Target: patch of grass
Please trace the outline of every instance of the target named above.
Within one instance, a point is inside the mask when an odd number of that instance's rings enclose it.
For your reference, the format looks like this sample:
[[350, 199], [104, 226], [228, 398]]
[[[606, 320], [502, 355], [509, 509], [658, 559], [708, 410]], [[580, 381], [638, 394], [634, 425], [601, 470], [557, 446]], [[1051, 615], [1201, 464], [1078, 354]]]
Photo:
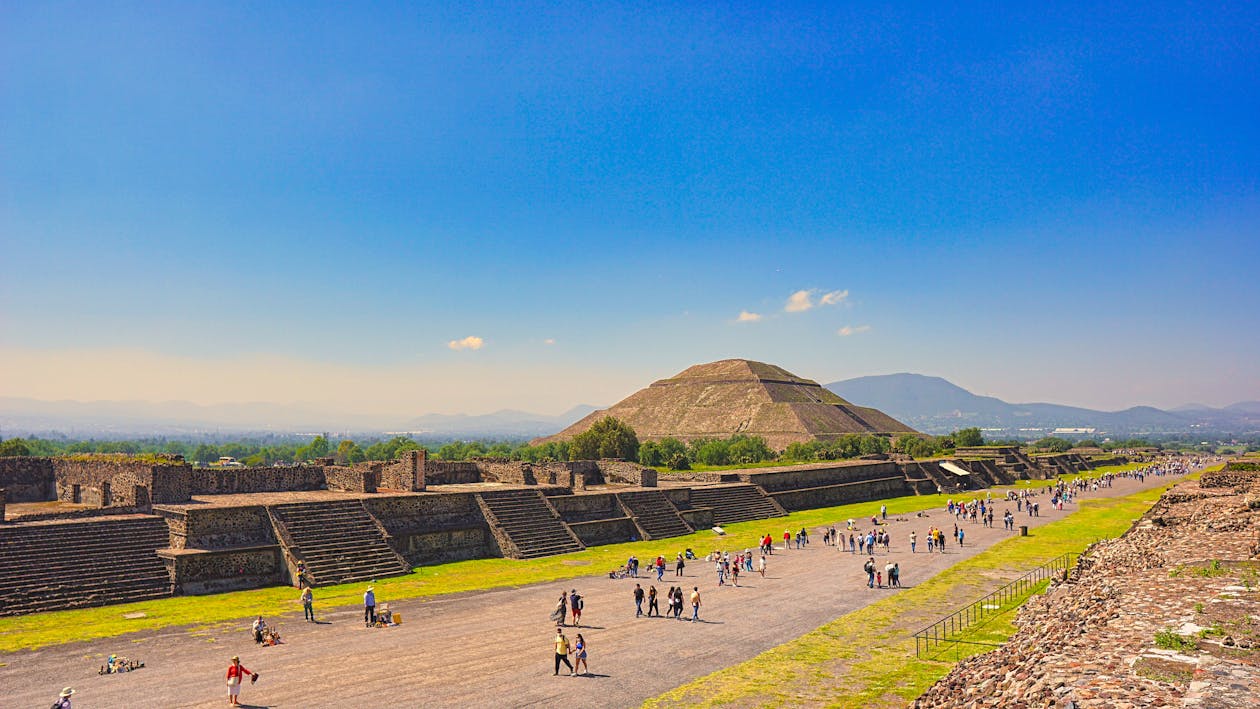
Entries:
[[810, 706], [903, 706], [948, 672], [955, 660], [992, 649], [979, 643], [999, 643], [1014, 633], [1013, 614], [1006, 612], [963, 638], [973, 644], [956, 643], [948, 661], [915, 658], [914, 632], [960, 606], [960, 602], [981, 596], [1049, 559], [1068, 552], [1079, 552], [1098, 539], [1119, 536], [1158, 499], [1167, 485], [1123, 497], [1081, 500], [1079, 512], [1038, 529], [1036, 536], [1011, 538], [919, 584], [838, 619], [752, 659], [690, 682], [645, 703], [645, 707], [662, 707], [748, 705], [755, 693], [757, 706], [777, 707]]
[[1206, 566], [1194, 568], [1194, 574], [1198, 576], [1208, 578], [1220, 576], [1225, 574], [1229, 571], [1224, 568], [1219, 559], [1212, 559]]
[[1191, 651], [1197, 649], [1197, 642], [1192, 638], [1181, 635], [1169, 629], [1165, 629], [1156, 633], [1154, 637], [1154, 642], [1157, 647], [1181, 652], [1186, 651]]

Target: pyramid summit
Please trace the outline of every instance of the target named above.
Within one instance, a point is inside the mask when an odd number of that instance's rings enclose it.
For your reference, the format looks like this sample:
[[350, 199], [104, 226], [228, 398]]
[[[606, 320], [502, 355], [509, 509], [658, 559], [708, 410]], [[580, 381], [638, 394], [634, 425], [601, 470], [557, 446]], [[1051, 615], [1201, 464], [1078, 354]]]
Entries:
[[776, 365], [742, 359], [729, 359], [692, 366], [670, 378], [657, 381], [607, 409], [594, 412], [555, 435], [534, 442], [569, 440], [606, 416], [612, 416], [632, 426], [642, 441], [673, 437], [686, 441], [702, 438], [725, 438], [737, 433], [762, 437], [770, 447], [781, 450], [791, 443], [833, 439], [846, 434], [888, 434], [914, 432], [911, 428], [876, 409], [853, 405], [812, 380], [801, 378]]

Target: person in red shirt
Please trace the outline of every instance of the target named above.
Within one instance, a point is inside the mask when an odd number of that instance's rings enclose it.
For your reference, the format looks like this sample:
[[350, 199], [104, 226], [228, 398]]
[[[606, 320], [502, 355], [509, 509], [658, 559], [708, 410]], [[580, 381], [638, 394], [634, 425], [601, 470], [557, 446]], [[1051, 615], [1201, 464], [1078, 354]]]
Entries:
[[229, 703], [234, 706], [239, 706], [238, 696], [244, 675], [248, 675], [256, 681], [258, 675], [250, 671], [241, 665], [239, 657], [233, 656], [226, 675], [229, 692]]

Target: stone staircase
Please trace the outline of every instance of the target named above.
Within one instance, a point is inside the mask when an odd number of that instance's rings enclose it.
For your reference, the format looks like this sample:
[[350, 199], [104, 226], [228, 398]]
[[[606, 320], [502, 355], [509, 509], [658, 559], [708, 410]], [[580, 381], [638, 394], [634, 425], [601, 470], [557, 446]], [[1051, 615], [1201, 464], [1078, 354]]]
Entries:
[[502, 490], [476, 494], [478, 502], [505, 557], [521, 559], [533, 558], [579, 551], [586, 548], [566, 525], [538, 490]]
[[712, 507], [714, 524], [719, 525], [775, 517], [786, 516], [787, 512], [758, 487], [751, 484], [736, 484], [693, 488], [690, 496], [693, 507]]
[[132, 517], [46, 524], [5, 525], [0, 528], [0, 616], [138, 601], [172, 595], [170, 576], [156, 550], [169, 547], [169, 533], [165, 521], [156, 517]]
[[268, 507], [279, 540], [293, 558], [304, 561], [307, 575], [315, 587], [364, 581], [409, 573], [412, 567], [389, 544], [384, 531], [359, 500], [272, 505]]
[[646, 540], [650, 540], [687, 535], [694, 531], [680, 516], [677, 510], [663, 491], [656, 490], [648, 491], [624, 492], [616, 494], [618, 499], [636, 523]]

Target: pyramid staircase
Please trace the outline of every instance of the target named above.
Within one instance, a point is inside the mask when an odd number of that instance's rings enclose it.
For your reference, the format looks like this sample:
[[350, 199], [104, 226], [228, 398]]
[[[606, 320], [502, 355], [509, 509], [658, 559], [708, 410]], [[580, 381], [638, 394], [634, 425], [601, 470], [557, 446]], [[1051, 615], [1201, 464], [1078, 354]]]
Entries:
[[617, 498], [635, 522], [646, 540], [650, 540], [681, 536], [691, 534], [694, 530], [682, 519], [677, 510], [663, 491], [657, 490], [617, 493]]
[[363, 581], [409, 573], [412, 568], [390, 545], [383, 529], [358, 499], [329, 502], [281, 504], [268, 506], [276, 536], [292, 557], [305, 562], [307, 575], [314, 586], [320, 586]]
[[138, 601], [173, 595], [171, 581], [164, 563], [155, 550], [169, 547], [169, 532], [165, 521], [155, 516], [132, 517], [48, 524], [6, 525], [0, 527], [0, 616]]
[[714, 525], [720, 525], [775, 517], [786, 516], [787, 512], [758, 486], [750, 484], [738, 484], [693, 488], [690, 494], [691, 504], [695, 507], [712, 507]]
[[525, 559], [567, 553], [586, 549], [577, 537], [564, 523], [539, 490], [506, 490], [478, 493], [476, 498], [504, 555], [510, 558]]

